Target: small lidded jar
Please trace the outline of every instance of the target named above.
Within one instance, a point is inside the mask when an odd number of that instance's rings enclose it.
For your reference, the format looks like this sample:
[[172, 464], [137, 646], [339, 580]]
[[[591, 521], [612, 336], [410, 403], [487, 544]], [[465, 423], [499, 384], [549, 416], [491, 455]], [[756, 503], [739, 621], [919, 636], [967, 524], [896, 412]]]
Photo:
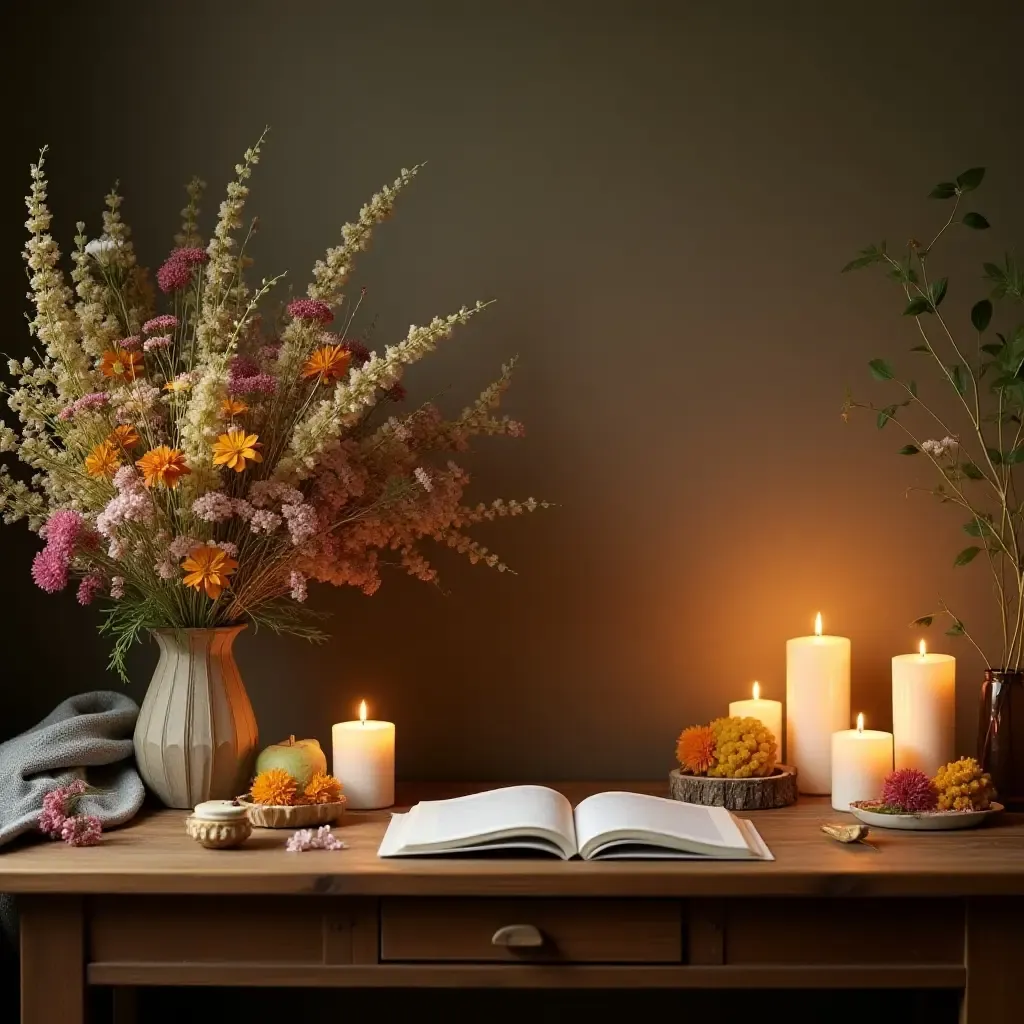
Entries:
[[246, 809], [233, 801], [227, 800], [211, 800], [200, 803], [196, 806], [191, 816], [186, 819], [186, 830], [190, 836], [204, 847], [210, 849], [225, 849], [239, 846], [251, 835], [252, 829]]

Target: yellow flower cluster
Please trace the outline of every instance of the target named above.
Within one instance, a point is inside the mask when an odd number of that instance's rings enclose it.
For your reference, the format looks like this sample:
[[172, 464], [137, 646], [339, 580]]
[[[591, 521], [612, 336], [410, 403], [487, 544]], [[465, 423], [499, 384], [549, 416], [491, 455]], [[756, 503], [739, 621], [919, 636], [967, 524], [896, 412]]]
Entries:
[[938, 793], [938, 809], [963, 811], [988, 809], [997, 794], [989, 774], [983, 771], [975, 758], [966, 757], [941, 767], [932, 781]]
[[727, 717], [714, 720], [710, 726], [716, 742], [715, 753], [715, 763], [706, 773], [711, 777], [744, 778], [768, 776], [774, 770], [777, 759], [777, 740], [759, 719], [748, 717]]

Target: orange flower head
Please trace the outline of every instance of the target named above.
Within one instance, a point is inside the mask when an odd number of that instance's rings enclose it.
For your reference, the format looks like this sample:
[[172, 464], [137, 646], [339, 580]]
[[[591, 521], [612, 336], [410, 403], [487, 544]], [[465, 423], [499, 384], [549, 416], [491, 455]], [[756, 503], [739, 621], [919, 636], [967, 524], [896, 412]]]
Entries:
[[716, 738], [710, 726], [694, 726], [684, 730], [679, 738], [677, 746], [677, 758], [684, 769], [694, 775], [704, 775], [715, 762]]
[[233, 417], [245, 413], [250, 408], [246, 403], [240, 400], [228, 397], [224, 399], [221, 404], [221, 410], [222, 414], [228, 417]]
[[245, 469], [248, 461], [262, 462], [263, 458], [258, 450], [261, 446], [257, 434], [249, 434], [233, 426], [228, 432], [219, 436], [213, 447], [214, 456], [213, 461], [215, 465], [224, 465], [240, 473]]
[[158, 483], [172, 489], [176, 487], [180, 478], [191, 473], [185, 461], [184, 453], [177, 449], [173, 449], [165, 445], [160, 445], [147, 452], [136, 464], [143, 473], [145, 485], [151, 487]]
[[141, 439], [135, 427], [129, 424], [118, 425], [107, 438], [107, 442], [119, 449], [128, 450], [139, 444]]
[[288, 806], [295, 803], [296, 781], [286, 770], [278, 768], [273, 768], [260, 773], [255, 778], [252, 784], [250, 793], [253, 803], [276, 806]]
[[319, 382], [323, 383], [340, 378], [348, 369], [351, 359], [351, 354], [338, 344], [324, 346], [315, 350], [305, 364], [302, 373], [304, 378], [319, 377]]
[[94, 447], [84, 461], [85, 469], [90, 476], [111, 478], [120, 466], [119, 451], [108, 439]]
[[317, 772], [311, 777], [304, 790], [301, 802], [309, 804], [336, 803], [341, 799], [342, 784], [334, 777], [324, 772]]
[[141, 353], [119, 349], [112, 349], [104, 352], [101, 358], [100, 367], [104, 376], [123, 382], [135, 380], [144, 370], [143, 358]]
[[184, 584], [197, 590], [204, 590], [210, 599], [215, 600], [220, 596], [230, 577], [238, 567], [238, 562], [219, 547], [211, 545], [199, 545], [191, 550], [182, 563], [182, 568], [187, 574], [183, 580]]

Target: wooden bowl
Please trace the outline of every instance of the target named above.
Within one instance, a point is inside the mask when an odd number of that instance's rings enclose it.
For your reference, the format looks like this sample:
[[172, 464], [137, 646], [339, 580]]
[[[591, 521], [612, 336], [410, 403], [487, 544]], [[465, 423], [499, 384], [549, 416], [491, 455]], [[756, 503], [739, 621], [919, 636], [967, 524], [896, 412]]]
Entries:
[[341, 818], [345, 810], [346, 800], [344, 795], [336, 802], [320, 804], [284, 805], [266, 805], [253, 803], [248, 795], [238, 797], [239, 804], [246, 809], [250, 822], [256, 827], [294, 830], [332, 824]]
[[797, 802], [797, 769], [791, 766], [778, 765], [770, 776], [746, 778], [719, 778], [689, 775], [676, 768], [669, 775], [670, 793], [672, 798], [680, 801], [711, 806], [722, 806], [732, 810], [759, 810], [785, 807]]

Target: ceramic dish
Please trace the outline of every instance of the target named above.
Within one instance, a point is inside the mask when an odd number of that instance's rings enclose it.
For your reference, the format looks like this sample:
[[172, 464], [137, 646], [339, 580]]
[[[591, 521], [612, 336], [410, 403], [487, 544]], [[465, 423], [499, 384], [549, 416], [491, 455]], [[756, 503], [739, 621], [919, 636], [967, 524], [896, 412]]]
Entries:
[[902, 830], [950, 830], [976, 827], [992, 816], [1002, 811], [1003, 805], [993, 802], [989, 809], [978, 811], [944, 811], [898, 814], [879, 812], [871, 809], [871, 803], [866, 801], [852, 802], [850, 808], [852, 814], [865, 823], [874, 827]]
[[254, 803], [246, 795], [238, 797], [238, 802], [246, 811], [253, 826], [265, 828], [295, 829], [315, 827], [336, 822], [343, 815], [346, 803], [344, 795], [337, 802], [288, 806], [263, 805]]

